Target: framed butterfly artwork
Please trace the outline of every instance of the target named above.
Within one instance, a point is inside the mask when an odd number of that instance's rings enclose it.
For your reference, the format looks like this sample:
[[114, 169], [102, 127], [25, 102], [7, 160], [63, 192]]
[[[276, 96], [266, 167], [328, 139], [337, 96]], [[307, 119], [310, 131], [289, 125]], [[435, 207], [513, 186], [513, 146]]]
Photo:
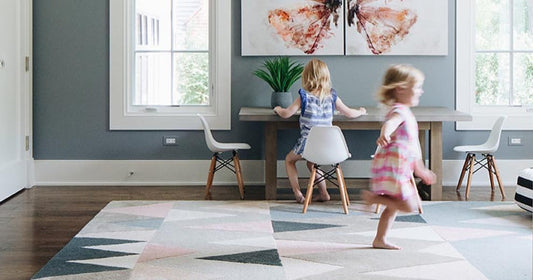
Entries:
[[447, 55], [448, 51], [448, 0], [346, 0], [346, 34], [345, 38], [346, 48], [346, 55]]
[[263, 56], [272, 55], [344, 55], [344, 0], [241, 0], [242, 55], [259, 55]]
[[243, 56], [294, 55], [448, 55], [448, 0], [285, 0], [242, 0], [241, 5], [241, 51]]

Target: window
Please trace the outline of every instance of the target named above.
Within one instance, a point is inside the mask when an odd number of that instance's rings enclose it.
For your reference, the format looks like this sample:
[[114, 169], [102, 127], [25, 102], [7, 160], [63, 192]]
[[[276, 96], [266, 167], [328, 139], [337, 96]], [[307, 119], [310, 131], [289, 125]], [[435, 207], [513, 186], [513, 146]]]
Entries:
[[505, 125], [505, 129], [516, 130], [533, 130], [533, 104], [533, 0], [472, 0], [472, 1], [456, 1], [457, 58], [456, 65], [456, 106], [458, 110], [473, 114], [473, 122], [457, 122], [457, 128], [468, 130], [485, 130], [490, 129], [498, 115], [506, 114], [509, 118]]
[[157, 130], [202, 129], [195, 113], [202, 113], [209, 121], [213, 129], [230, 129], [231, 71], [231, 16], [231, 0], [110, 0], [110, 130]]

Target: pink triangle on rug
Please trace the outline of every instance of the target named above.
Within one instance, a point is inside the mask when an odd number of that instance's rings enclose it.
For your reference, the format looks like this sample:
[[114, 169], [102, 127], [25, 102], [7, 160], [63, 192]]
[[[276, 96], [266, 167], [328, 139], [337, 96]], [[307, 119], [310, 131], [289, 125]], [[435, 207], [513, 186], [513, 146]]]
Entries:
[[194, 252], [194, 251], [176, 247], [171, 247], [162, 245], [154, 244], [147, 244], [142, 253], [140, 254], [138, 262], [145, 262], [157, 259], [179, 256], [190, 254]]
[[260, 232], [273, 233], [272, 223], [268, 220], [266, 221], [251, 222], [233, 223], [213, 224], [201, 226], [190, 226], [187, 228], [202, 229], [222, 230], [229, 231], [233, 231], [256, 232]]
[[118, 208], [108, 209], [103, 208], [102, 212], [118, 213], [122, 214], [133, 215], [153, 217], [164, 218], [167, 214], [173, 207], [174, 203], [160, 203], [145, 205]]

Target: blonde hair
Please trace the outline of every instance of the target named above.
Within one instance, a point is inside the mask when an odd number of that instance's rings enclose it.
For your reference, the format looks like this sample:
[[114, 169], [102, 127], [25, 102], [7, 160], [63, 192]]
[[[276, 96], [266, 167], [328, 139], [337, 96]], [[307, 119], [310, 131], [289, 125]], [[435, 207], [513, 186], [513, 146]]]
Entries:
[[331, 83], [330, 74], [329, 70], [327, 66], [323, 61], [317, 59], [313, 59], [308, 62], [304, 68], [302, 75], [302, 85], [303, 89], [312, 94], [316, 96], [321, 100], [325, 97], [331, 94]]
[[395, 93], [397, 88], [402, 87], [412, 87], [419, 82], [423, 82], [424, 78], [424, 74], [416, 68], [410, 65], [402, 64], [397, 65], [393, 65], [388, 68], [383, 78], [383, 81], [377, 93], [377, 97], [380, 103], [387, 105], [391, 105], [395, 102], [396, 98]]

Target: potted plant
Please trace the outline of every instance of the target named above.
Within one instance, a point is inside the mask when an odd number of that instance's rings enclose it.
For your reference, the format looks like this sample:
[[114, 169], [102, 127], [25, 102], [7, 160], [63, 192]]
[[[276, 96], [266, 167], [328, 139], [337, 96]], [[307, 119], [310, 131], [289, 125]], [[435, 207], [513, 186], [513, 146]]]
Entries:
[[262, 65], [262, 68], [256, 70], [253, 74], [268, 83], [272, 89], [271, 104], [272, 108], [279, 106], [286, 108], [293, 103], [292, 94], [288, 91], [291, 87], [301, 76], [304, 66], [303, 64], [292, 61], [287, 57], [277, 57], [270, 59], [266, 59]]

